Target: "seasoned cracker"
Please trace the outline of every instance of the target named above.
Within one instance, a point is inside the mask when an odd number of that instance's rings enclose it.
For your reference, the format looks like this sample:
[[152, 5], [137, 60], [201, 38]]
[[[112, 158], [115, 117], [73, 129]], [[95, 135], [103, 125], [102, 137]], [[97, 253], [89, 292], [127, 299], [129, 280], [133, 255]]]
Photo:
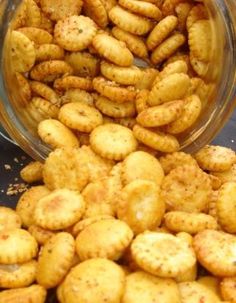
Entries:
[[148, 37], [147, 38], [146, 42], [148, 50], [153, 50], [165, 40], [172, 32], [177, 26], [178, 22], [178, 20], [176, 16], [167, 16], [158, 23], [150, 33]]
[[87, 52], [73, 52], [66, 54], [65, 61], [70, 64], [74, 71], [74, 74], [78, 76], [89, 77], [94, 77], [98, 75], [99, 73], [99, 62], [100, 62], [98, 58]]
[[185, 0], [163, 0], [162, 7], [162, 9], [163, 15], [167, 16], [169, 15], [173, 15], [174, 13], [175, 6], [184, 1]]
[[66, 1], [62, 0], [40, 0], [41, 8], [42, 10], [51, 20], [56, 21], [63, 19], [67, 17], [75, 15], [79, 15], [81, 11], [83, 3], [81, 0], [68, 0]]
[[60, 92], [61, 91], [67, 90], [70, 89], [80, 89], [88, 91], [91, 91], [92, 89], [92, 80], [89, 78], [80, 77], [76, 76], [66, 76], [62, 78], [60, 78], [55, 80], [53, 85], [56, 90]]
[[73, 69], [72, 68], [69, 64], [64, 61], [58, 60], [52, 60], [50, 61], [45, 61], [38, 64], [33, 67], [30, 73], [30, 77], [34, 80], [41, 82], [52, 82], [56, 79], [63, 75], [67, 74], [71, 74], [73, 73]]
[[69, 147], [57, 149], [50, 153], [44, 164], [43, 175], [44, 182], [47, 187], [51, 189], [67, 188], [68, 189], [81, 191], [87, 184], [89, 177], [89, 173], [87, 167], [84, 162], [83, 158], [81, 157], [81, 153], [79, 149], [75, 148], [70, 148]]
[[109, 15], [109, 17], [112, 22], [117, 26], [125, 31], [135, 35], [139, 35], [139, 36], [147, 34], [152, 28], [153, 27], [153, 23], [148, 19], [132, 13], [126, 10], [119, 6], [115, 6], [110, 10]]
[[139, 90], [150, 90], [153, 85], [153, 84], [159, 73], [159, 71], [157, 69], [153, 68], [143, 68], [145, 69], [141, 69], [142, 73], [141, 79], [139, 81], [135, 86], [136, 89]]
[[93, 46], [99, 54], [108, 60], [120, 66], [131, 66], [133, 62], [133, 56], [132, 54], [126, 46], [127, 45], [123, 42], [118, 40], [113, 37], [108, 35], [105, 33], [98, 33], [93, 40]]
[[59, 121], [54, 119], [47, 119], [42, 121], [41, 121], [38, 126], [38, 134], [42, 141], [44, 142], [53, 148], [53, 149], [63, 147], [79, 147], [79, 140], [75, 134], [72, 131]]
[[[25, 110], [25, 114], [26, 116], [27, 122], [30, 122], [30, 127], [32, 124], [32, 128], [35, 129], [39, 122], [40, 122], [46, 118], [46, 115], [40, 111], [38, 111], [35, 107], [31, 101], [27, 106]], [[44, 103], [47, 100], [43, 100]]]
[[32, 107], [33, 111], [35, 111], [37, 113], [41, 114], [41, 115], [44, 119], [51, 118], [56, 118], [58, 117], [59, 109], [57, 105], [55, 105], [48, 101], [42, 98], [38, 97], [33, 97], [29, 105], [30, 106]]
[[148, 105], [147, 102], [149, 95], [149, 90], [145, 89], [143, 89], [139, 91], [136, 96], [135, 103], [137, 113], [139, 114], [148, 109]]
[[40, 181], [42, 181], [42, 175], [43, 165], [41, 162], [37, 161], [32, 161], [27, 165], [20, 171], [20, 175], [23, 180], [28, 183], [32, 183]]
[[135, 100], [136, 94], [135, 88], [131, 86], [129, 87], [125, 87], [121, 86], [114, 82], [109, 81], [102, 77], [97, 77], [93, 79], [93, 86], [95, 90], [103, 96], [108, 98], [113, 101], [119, 103], [127, 102], [131, 101], [131, 102]]
[[108, 79], [122, 85], [136, 85], [141, 78], [142, 74], [140, 69], [136, 66], [125, 67], [117, 66], [108, 62], [102, 60], [101, 65], [101, 74]]
[[195, 158], [202, 169], [211, 171], [216, 172], [223, 172], [229, 170], [235, 161], [236, 157], [235, 153], [232, 149], [224, 147], [211, 145], [208, 145], [204, 147], [196, 154], [195, 153]]
[[76, 237], [77, 237], [77, 235], [87, 227], [94, 223], [104, 220], [111, 219], [113, 219], [113, 217], [109, 215], [97, 215], [99, 216], [95, 216], [81, 220], [73, 226], [72, 231], [73, 236]]
[[161, 194], [169, 210], [173, 210], [189, 212], [200, 212], [206, 210], [209, 202], [212, 189], [210, 180], [208, 176], [195, 165], [185, 164], [186, 165], [178, 166], [170, 172], [164, 179], [162, 185], [162, 189]]
[[217, 215], [220, 226], [227, 232], [232, 234], [236, 234], [236, 219], [235, 221], [236, 215], [236, 182], [227, 182], [221, 186], [218, 192], [218, 197], [216, 203], [217, 211]]
[[[22, 229], [14, 229], [10, 230], [2, 230], [0, 233], [0, 264], [9, 264], [24, 263], [29, 261], [37, 255], [38, 250], [38, 246], [36, 240], [26, 231]], [[21, 248], [19, 251], [19, 247]]]
[[13, 210], [9, 208], [2, 206], [0, 208], [0, 231], [7, 230], [9, 230], [17, 228], [21, 228], [22, 221], [20, 216]]
[[236, 277], [232, 277], [230, 278], [225, 278], [221, 281], [220, 285], [220, 289], [222, 296], [223, 299], [230, 302], [235, 303], [236, 293]]
[[27, 6], [26, 1], [22, 1], [18, 6], [14, 13], [14, 15], [11, 21], [11, 27], [13, 30], [17, 29], [26, 25], [27, 13]]
[[84, 161], [89, 173], [89, 181], [92, 182], [96, 181], [103, 178], [107, 177], [112, 168], [114, 164], [114, 162], [103, 158], [97, 154], [92, 150], [90, 146], [82, 146], [80, 150], [81, 154], [81, 157], [85, 158], [84, 159]]
[[17, 30], [26, 36], [33, 42], [37, 45], [46, 44], [50, 44], [51, 42], [52, 44], [53, 36], [45, 30], [35, 27], [23, 27]]
[[[120, 266], [113, 262], [109, 260], [99, 258], [95, 258], [83, 262], [78, 265], [72, 269], [63, 282], [60, 287], [60, 297], [65, 298], [66, 296], [66, 303], [86, 302], [100, 302], [107, 301], [107, 303], [120, 302], [122, 296], [124, 291], [125, 279], [125, 275], [123, 270]], [[75, 289], [79, 289], [79, 292], [75, 291]]]
[[119, 0], [119, 4], [126, 9], [138, 15], [141, 15], [148, 18], [152, 18], [156, 21], [159, 21], [162, 17], [162, 13], [160, 9], [155, 5], [154, 4], [143, 1], [131, 0]]
[[93, 39], [96, 34], [97, 30], [96, 24], [89, 18], [81, 15], [79, 16], [75, 15], [59, 21], [58, 22], [55, 27], [54, 32], [54, 39], [60, 46], [66, 50], [71, 51], [80, 51], [86, 49], [91, 43]]
[[160, 80], [172, 74], [179, 73], [183, 73], [187, 74], [188, 70], [188, 66], [185, 60], [176, 60], [176, 61], [168, 63], [159, 74], [155, 81], [154, 81], [153, 85], [155, 85], [154, 83], [160, 79]]
[[26, 23], [25, 25], [29, 27], [39, 27], [41, 23], [41, 13], [40, 9], [37, 4], [34, 0], [25, 0], [26, 6], [26, 13], [27, 17], [26, 19]]
[[67, 90], [66, 90], [64, 94], [61, 98], [62, 103], [63, 105], [67, 103], [76, 102], [74, 103], [79, 102], [92, 106], [94, 105], [94, 95], [84, 90], [82, 90], [78, 88], [71, 88]]
[[38, 62], [52, 60], [60, 60], [64, 58], [64, 50], [59, 46], [55, 44], [43, 44], [36, 47], [36, 61]]
[[76, 102], [78, 103], [69, 103], [62, 106], [59, 113], [59, 120], [68, 127], [72, 129], [75, 129], [82, 132], [90, 132], [98, 126], [102, 124], [103, 120], [102, 116], [98, 110], [88, 105], [81, 103]]
[[36, 278], [36, 274], [37, 262], [33, 260], [22, 264], [0, 265], [0, 287], [3, 288], [10, 288], [8, 289], [15, 288], [19, 288], [26, 287], [32, 284]]
[[0, 302], [9, 302], [9, 303], [13, 302], [17, 302], [24, 301], [22, 302], [40, 303], [44, 303], [46, 299], [47, 292], [46, 291], [42, 286], [38, 285], [35, 284], [28, 287], [16, 289], [6, 290], [0, 292]]
[[190, 53], [190, 61], [192, 68], [197, 75], [201, 77], [207, 76], [206, 75], [209, 69], [209, 62], [204, 62], [200, 60], [195, 57]]
[[198, 302], [202, 300], [202, 298], [206, 302], [212, 303], [217, 302], [221, 302], [216, 294], [205, 286], [195, 281], [191, 281], [193, 282], [184, 282], [179, 284], [179, 288], [181, 296], [181, 302], [185, 303], [194, 302]]
[[184, 44], [186, 40], [184, 35], [177, 33], [178, 34], [174, 34], [163, 42], [153, 51], [151, 55], [151, 60], [154, 65], [162, 63], [165, 59], [169, 58], [172, 54], [173, 54]]
[[191, 10], [193, 6], [191, 2], [190, 3], [186, 2], [182, 2], [184, 3], [180, 3], [175, 7], [175, 11], [178, 18], [178, 24], [177, 29], [182, 32], [184, 32], [186, 31], [186, 27], [187, 19], [189, 15], [190, 11]]
[[195, 77], [195, 73], [192, 68], [190, 61], [189, 54], [185, 52], [181, 51], [178, 51], [178, 52], [167, 59], [163, 65], [163, 67], [167, 66], [168, 64], [173, 63], [180, 60], [185, 62], [187, 64], [188, 68], [188, 72], [189, 76]]
[[121, 167], [122, 179], [123, 183], [126, 185], [132, 182], [133, 181], [140, 179], [145, 180], [152, 181], [158, 185], [161, 185], [162, 182], [164, 177], [164, 172], [161, 166], [159, 161], [153, 156], [147, 152], [142, 151], [138, 151], [132, 153], [126, 157], [126, 158], [123, 162]]
[[189, 30], [188, 44], [189, 44], [191, 54], [200, 61], [207, 62], [210, 60], [211, 52], [211, 46], [212, 42], [211, 33], [211, 28], [210, 21], [208, 20], [199, 20], [193, 24]]
[[38, 268], [36, 277], [38, 284], [43, 286], [48, 289], [48, 288], [52, 288], [58, 286], [66, 275], [72, 266], [75, 252], [75, 242], [73, 238], [69, 233], [61, 232], [54, 236], [46, 243], [41, 251], [38, 261]]
[[170, 123], [178, 119], [181, 115], [184, 108], [184, 101], [182, 100], [175, 100], [177, 101], [168, 102], [161, 105], [149, 108], [143, 111], [138, 115], [136, 119], [138, 123], [144, 127], [157, 127], [165, 125]]
[[35, 48], [33, 43], [27, 36], [22, 33], [18, 31], [12, 31], [11, 33], [10, 40], [11, 54], [12, 68], [17, 72], [23, 72], [21, 73], [27, 72], [34, 66], [36, 57]]
[[86, 15], [92, 19], [95, 23], [99, 25], [99, 27], [104, 28], [108, 25], [108, 18], [107, 11], [105, 5], [102, 0], [84, 0], [83, 3], [83, 7], [85, 15]]
[[206, 214], [200, 213], [190, 213], [178, 211], [173, 211], [167, 213], [164, 218], [165, 220], [165, 224], [167, 228], [174, 232], [185, 232], [191, 234], [197, 234], [197, 233], [206, 229], [217, 229], [217, 223], [215, 219], [211, 216]]
[[117, 214], [119, 219], [127, 223], [136, 235], [143, 232], [147, 230], [151, 230], [160, 225], [165, 211], [165, 205], [163, 201], [160, 196], [160, 190], [159, 186], [152, 181], [146, 180], [139, 179], [132, 181], [122, 189], [120, 197], [118, 202], [117, 209]]
[[184, 100], [184, 104], [182, 112], [178, 118], [178, 119], [167, 125], [166, 130], [168, 133], [173, 134], [178, 134], [183, 132], [194, 125], [200, 115], [202, 110], [202, 106], [200, 98], [196, 95], [192, 95], [190, 96]]
[[214, 292], [218, 297], [218, 298], [221, 302], [221, 295], [219, 287], [220, 287], [220, 282], [219, 278], [208, 275], [209, 276], [204, 276], [199, 278], [197, 281], [197, 282], [206, 287], [210, 290]]
[[149, 95], [148, 100], [148, 104], [151, 106], [157, 105], [163, 103], [176, 100], [180, 100], [185, 97], [188, 91], [190, 83], [190, 79], [187, 74], [181, 73], [175, 73], [165, 77], [165, 78], [157, 82], [152, 88]]
[[50, 193], [50, 190], [45, 186], [32, 186], [32, 187], [22, 194], [16, 205], [16, 212], [20, 217], [22, 221], [22, 225], [25, 227], [28, 227], [34, 224], [34, 220], [33, 216], [35, 207], [37, 204], [39, 199], [40, 199], [46, 196]]
[[53, 104], [58, 105], [60, 104], [59, 96], [58, 95], [52, 88], [45, 84], [41, 82], [35, 81], [31, 81], [30, 83], [30, 87], [33, 93], [44, 99], [48, 100], [49, 101]]
[[102, 125], [93, 130], [90, 137], [90, 143], [93, 150], [103, 157], [114, 160], [121, 160], [125, 158], [129, 154], [135, 150], [137, 146], [137, 142], [131, 130], [123, 126], [112, 124], [108, 124]]
[[172, 303], [179, 303], [181, 302], [180, 298], [180, 294], [177, 283], [174, 280], [165, 278], [159, 278], [140, 270], [127, 275], [126, 281], [126, 285], [124, 294], [122, 300], [123, 303], [148, 302], [155, 302], [157, 299], [159, 302]]
[[115, 216], [115, 210], [113, 206], [113, 202], [116, 194], [118, 189], [121, 189], [114, 186], [107, 177], [104, 178], [90, 183], [86, 186], [82, 193], [84, 199], [86, 203], [86, 207], [85, 212], [83, 218], [86, 219], [91, 219], [98, 216], [111, 216], [111, 217]]
[[231, 169], [221, 172], [211, 172], [211, 174], [212, 174], [221, 180], [222, 183], [231, 182], [236, 182], [236, 163], [235, 163], [229, 168]]
[[121, 41], [125, 42], [130, 51], [136, 56], [142, 58], [144, 58], [148, 57], [148, 51], [146, 46], [145, 43], [142, 38], [136, 35], [135, 35], [123, 30], [120, 28], [116, 26], [112, 28], [112, 33], [115, 38]]
[[197, 77], [193, 77], [192, 79], [191, 77], [190, 84], [189, 95], [195, 94], [198, 95], [202, 103], [202, 107], [204, 108], [207, 105], [210, 89], [209, 85], [204, 82], [201, 78]]
[[15, 75], [18, 83], [18, 87], [19, 91], [18, 91], [22, 99], [23, 103], [24, 106], [28, 104], [31, 99], [32, 94], [31, 92], [31, 88], [28, 79], [24, 77], [21, 73], [16, 72]]
[[85, 202], [82, 196], [78, 192], [67, 189], [59, 189], [54, 191], [45, 197], [40, 199], [37, 204], [34, 211], [34, 220], [37, 225], [45, 229], [54, 230], [61, 230], [71, 226], [77, 222], [82, 216], [85, 210]]
[[76, 251], [79, 257], [82, 261], [93, 258], [105, 258], [113, 260], [117, 260], [121, 257], [125, 250], [129, 245], [133, 237], [133, 232], [125, 222], [119, 220], [113, 219], [108, 219], [93, 223], [80, 232], [76, 239]]
[[[175, 280], [176, 282], [180, 283], [182, 282], [195, 281], [197, 277], [198, 271], [198, 267], [196, 263], [195, 265], [194, 265], [183, 273], [178, 276]], [[175, 235], [178, 237], [179, 235], [180, 234]]]
[[234, 235], [233, 235], [219, 231], [211, 230], [206, 230], [197, 234], [194, 238], [194, 248], [197, 258], [201, 265], [205, 268], [211, 273], [216, 276], [223, 277], [233, 276], [236, 274], [235, 253], [236, 240]]
[[196, 262], [196, 258], [193, 250], [184, 240], [170, 234], [146, 231], [146, 232], [137, 236], [131, 245], [131, 250], [133, 258], [142, 269], [154, 275], [165, 278], [175, 278], [193, 266]]
[[194, 6], [189, 13], [187, 20], [186, 27], [187, 25], [187, 30], [189, 30], [193, 24], [199, 20], [206, 19], [208, 18], [208, 14], [206, 8], [203, 4], [198, 4]]
[[98, 109], [104, 114], [110, 117], [119, 118], [131, 117], [135, 116], [136, 111], [135, 106], [133, 102], [117, 103], [108, 99], [108, 98], [101, 96], [96, 100], [95, 104]]
[[189, 154], [182, 152], [173, 152], [175, 153], [168, 154], [159, 158], [160, 163], [165, 173], [165, 174], [169, 174], [171, 170], [172, 170], [178, 167], [186, 164], [193, 165], [198, 165], [195, 159]]
[[179, 143], [177, 139], [173, 136], [160, 131], [155, 131], [144, 128], [140, 125], [136, 124], [133, 129], [133, 132], [136, 139], [149, 147], [154, 148], [152, 149], [156, 150], [169, 153], [174, 152], [179, 150]]

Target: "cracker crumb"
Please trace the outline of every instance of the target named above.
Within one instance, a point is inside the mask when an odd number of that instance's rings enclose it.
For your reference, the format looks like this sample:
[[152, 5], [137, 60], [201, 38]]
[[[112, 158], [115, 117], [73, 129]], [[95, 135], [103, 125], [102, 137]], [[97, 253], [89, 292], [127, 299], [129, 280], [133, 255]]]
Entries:
[[7, 189], [6, 195], [9, 196], [17, 195], [17, 194], [25, 192], [28, 189], [28, 185], [24, 183], [18, 183], [14, 184], [9, 184], [9, 185]]
[[7, 164], [4, 165], [5, 170], [11, 170], [11, 165]]
[[14, 162], [19, 163], [18, 157], [17, 159], [15, 156], [14, 161]]

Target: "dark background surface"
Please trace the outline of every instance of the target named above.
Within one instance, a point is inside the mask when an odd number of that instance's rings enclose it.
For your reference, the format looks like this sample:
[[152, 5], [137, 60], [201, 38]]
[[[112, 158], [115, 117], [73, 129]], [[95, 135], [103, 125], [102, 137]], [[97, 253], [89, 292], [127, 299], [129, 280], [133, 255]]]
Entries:
[[[19, 195], [8, 196], [6, 193], [8, 188], [9, 188], [10, 184], [15, 184], [24, 182], [19, 178], [19, 173], [23, 166], [33, 160], [28, 156], [18, 147], [8, 142], [0, 136], [0, 205], [5, 205], [9, 207], [14, 207]], [[236, 150], [236, 110], [231, 119], [214, 141], [211, 143], [229, 147]], [[10, 165], [11, 169], [5, 169], [5, 165]]]

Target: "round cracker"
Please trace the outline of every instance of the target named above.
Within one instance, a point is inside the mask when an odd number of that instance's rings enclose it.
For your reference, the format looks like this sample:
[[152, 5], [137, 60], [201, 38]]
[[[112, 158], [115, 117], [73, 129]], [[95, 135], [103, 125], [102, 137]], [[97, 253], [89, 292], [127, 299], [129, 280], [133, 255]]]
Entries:
[[96, 24], [90, 18], [80, 15], [82, 16], [72, 16], [62, 20], [58, 21], [55, 27], [54, 32], [54, 37], [56, 42], [63, 48], [69, 51], [80, 51], [86, 49], [91, 43], [93, 39], [96, 34], [97, 30]]
[[45, 229], [54, 230], [61, 230], [71, 226], [77, 222], [82, 216], [85, 210], [85, 202], [82, 196], [78, 192], [67, 189], [61, 189], [55, 190], [50, 194], [45, 197], [40, 199], [35, 207], [34, 216], [35, 224]]
[[50, 153], [44, 164], [43, 175], [44, 182], [48, 188], [52, 189], [66, 188], [68, 189], [81, 191], [87, 184], [89, 178], [89, 174], [87, 166], [85, 164], [84, 160], [81, 156], [80, 149], [67, 147], [58, 149]]
[[76, 239], [76, 251], [79, 257], [82, 261], [93, 258], [104, 258], [114, 260], [118, 260], [124, 252], [131, 242], [133, 237], [133, 233], [129, 226], [124, 222], [119, 220], [113, 219], [108, 219], [104, 220], [101, 220], [90, 225], [80, 232]]
[[93, 150], [103, 157], [114, 160], [121, 160], [125, 158], [129, 154], [135, 150], [137, 146], [137, 142], [131, 130], [125, 127], [115, 124], [110, 123], [102, 125], [94, 129], [91, 134], [90, 139], [90, 143]]
[[131, 248], [132, 255], [135, 260], [140, 267], [146, 271], [150, 273], [160, 277], [171, 278], [176, 278], [180, 274], [187, 271], [190, 268], [196, 263], [196, 258], [193, 250], [188, 244], [185, 240], [176, 237], [170, 234], [154, 232], [148, 232], [138, 235], [132, 243]]
[[34, 66], [36, 58], [35, 48], [34, 47], [34, 43], [26, 36], [22, 33], [18, 31], [13, 31], [12, 30], [10, 39], [11, 49], [11, 54], [12, 66], [16, 72], [27, 72]]
[[38, 283], [46, 288], [51, 288], [55, 287], [60, 284], [63, 279], [66, 275], [73, 264], [75, 251], [75, 243], [73, 237], [69, 233], [61, 232], [50, 238], [47, 243], [43, 246], [38, 262], [38, 268], [36, 278]]

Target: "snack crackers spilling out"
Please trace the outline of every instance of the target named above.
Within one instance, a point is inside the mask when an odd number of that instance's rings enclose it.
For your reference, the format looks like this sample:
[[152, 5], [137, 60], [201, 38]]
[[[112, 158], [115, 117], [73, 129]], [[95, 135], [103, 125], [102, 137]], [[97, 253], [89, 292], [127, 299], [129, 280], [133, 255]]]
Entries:
[[[209, 18], [206, 9], [201, 1], [187, 0], [67, 0], [24, 0], [12, 21], [11, 44], [12, 66], [19, 85], [24, 115], [31, 119], [32, 125], [37, 125], [38, 135], [52, 150], [44, 163], [32, 162], [21, 170], [21, 178], [32, 186], [20, 196], [15, 210], [0, 206], [0, 303], [45, 303], [48, 290], [54, 289], [59, 303], [213, 303], [236, 303], [236, 152], [226, 147], [208, 145], [192, 156], [180, 150], [178, 136], [191, 129], [199, 117], [207, 102], [210, 86], [205, 80], [211, 57], [211, 31]], [[147, 67], [137, 67], [134, 58], [140, 58], [147, 63]]]

